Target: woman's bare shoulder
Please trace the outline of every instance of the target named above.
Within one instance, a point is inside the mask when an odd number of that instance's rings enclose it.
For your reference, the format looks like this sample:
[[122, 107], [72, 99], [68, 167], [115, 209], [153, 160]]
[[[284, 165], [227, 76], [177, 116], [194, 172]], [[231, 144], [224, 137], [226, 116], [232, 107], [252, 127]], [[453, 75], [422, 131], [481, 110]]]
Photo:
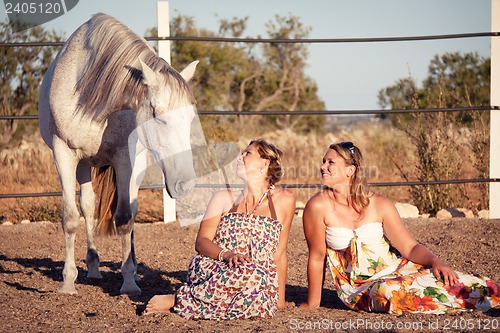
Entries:
[[214, 193], [210, 201], [210, 205], [216, 206], [219, 207], [225, 207], [228, 209], [230, 208], [237, 198], [241, 193], [241, 190], [237, 190], [225, 189], [224, 190], [220, 190]]
[[394, 214], [394, 212], [397, 212], [395, 205], [390, 199], [382, 195], [374, 193], [370, 198], [370, 205], [371, 209], [381, 216], [382, 220], [384, 216], [388, 216]]
[[327, 195], [324, 191], [320, 191], [311, 197], [308, 201], [306, 205], [306, 210], [307, 208], [312, 209], [322, 209], [324, 208], [326, 204], [328, 199]]
[[232, 196], [233, 197], [236, 198], [241, 192], [241, 190], [223, 189], [224, 190], [219, 190], [215, 192], [214, 193], [212, 196], [213, 199], [215, 199], [222, 200], [220, 199], [226, 200], [230, 200]]
[[372, 192], [369, 198], [371, 203], [376, 206], [376, 207], [381, 208], [385, 206], [392, 206], [394, 205], [392, 201], [383, 195], [376, 193]]
[[275, 186], [271, 191], [273, 198], [275, 198], [285, 204], [295, 203], [296, 197], [294, 193], [288, 189], [284, 188], [280, 186]]

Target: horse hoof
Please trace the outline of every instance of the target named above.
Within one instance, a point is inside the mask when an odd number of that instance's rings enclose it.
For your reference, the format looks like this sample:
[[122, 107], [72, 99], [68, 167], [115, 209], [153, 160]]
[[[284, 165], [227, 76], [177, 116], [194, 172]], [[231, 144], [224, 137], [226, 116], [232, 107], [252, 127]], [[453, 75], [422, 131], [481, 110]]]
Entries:
[[62, 293], [66, 294], [75, 295], [77, 294], [77, 291], [74, 286], [68, 286], [62, 285], [57, 291], [58, 293]]
[[91, 271], [89, 270], [87, 274], [87, 278], [94, 279], [102, 279], [102, 275], [99, 271], [95, 272], [96, 271]]
[[142, 293], [141, 289], [137, 286], [133, 287], [134, 286], [127, 286], [129, 287], [122, 286], [122, 287], [120, 290], [120, 294], [134, 295], [138, 295]]

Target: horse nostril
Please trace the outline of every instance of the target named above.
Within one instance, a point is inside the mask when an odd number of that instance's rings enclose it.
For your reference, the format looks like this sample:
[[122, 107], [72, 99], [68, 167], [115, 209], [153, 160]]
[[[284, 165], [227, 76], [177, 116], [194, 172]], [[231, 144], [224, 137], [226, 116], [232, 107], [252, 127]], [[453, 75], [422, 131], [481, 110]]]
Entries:
[[194, 180], [189, 180], [191, 181], [178, 181], [175, 186], [175, 190], [177, 194], [181, 196], [186, 194], [188, 193], [194, 188], [195, 182]]

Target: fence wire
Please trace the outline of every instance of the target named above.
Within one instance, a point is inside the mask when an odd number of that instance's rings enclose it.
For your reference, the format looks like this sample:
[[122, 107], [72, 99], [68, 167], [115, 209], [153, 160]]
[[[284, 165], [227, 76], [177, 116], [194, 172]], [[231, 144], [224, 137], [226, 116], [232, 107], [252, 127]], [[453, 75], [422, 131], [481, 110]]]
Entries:
[[[197, 113], [201, 115], [357, 115], [380, 114], [416, 113], [420, 112], [424, 113], [441, 112], [453, 112], [476, 111], [485, 111], [500, 110], [500, 106], [472, 106], [470, 107], [438, 108], [403, 109], [359, 110], [299, 110], [295, 111], [281, 110], [259, 111], [248, 110], [242, 111], [220, 110], [197, 110]], [[8, 116], [0, 116], [0, 120], [23, 120], [38, 119], [38, 115], [12, 115]]]
[[[436, 35], [397, 37], [353, 38], [302, 39], [275, 39], [253, 38], [208, 37], [186, 36], [154, 37], [144, 37], [149, 41], [191, 41], [214, 42], [249, 43], [361, 43], [388, 42], [403, 42], [467, 38], [490, 37], [500, 37], [500, 32], [480, 32], [478, 33], [471, 33]], [[409, 113], [422, 112], [451, 112], [500, 110], [500, 106], [475, 106], [473, 107], [439, 108], [405, 109], [379, 110], [313, 110], [307, 111], [303, 110], [295, 111], [235, 111], [225, 110], [221, 111], [209, 110], [198, 110], [199, 115], [318, 115], [348, 115]], [[429, 181], [401, 182], [386, 182], [370, 183], [369, 185], [374, 187], [393, 186], [416, 186], [471, 183], [494, 182], [500, 182], [499, 178], [481, 178], [477, 179], [464, 179]], [[0, 47], [62, 46], [65, 42], [0, 42]], [[61, 196], [63, 192], [42, 192], [39, 193], [0, 194], [0, 199], [13, 198], [40, 197]], [[0, 120], [37, 120], [39, 115], [11, 115], [9, 116], [0, 116]], [[281, 184], [285, 188], [321, 188], [322, 184]], [[197, 184], [195, 188], [220, 188], [229, 186], [238, 188], [239, 184], [223, 184], [219, 185], [209, 184]], [[163, 189], [165, 185], [149, 185], [140, 187], [140, 189]]]
[[[453, 180], [431, 181], [398, 182], [375, 182], [367, 184], [371, 187], [381, 187], [404, 186], [414, 186], [437, 185], [455, 184], [474, 183], [496, 182], [500, 182], [500, 178], [479, 178], [477, 179], [459, 179]], [[24, 198], [35, 197], [49, 197], [62, 196], [62, 192], [41, 192], [37, 193], [24, 193], [4, 194], [0, 194], [0, 199]], [[231, 188], [243, 188], [243, 184], [196, 184], [194, 188], [205, 189], [218, 189], [230, 187]], [[321, 189], [323, 185], [319, 184], [280, 184], [281, 187], [288, 189], [308, 189], [312, 188]], [[165, 185], [161, 184], [149, 185], [141, 186], [139, 190], [161, 190], [165, 188]], [[79, 195], [80, 191], [76, 191], [74, 195]]]
[[[439, 35], [410, 36], [396, 37], [383, 37], [361, 38], [326, 38], [322, 39], [314, 38], [290, 39], [243, 38], [227, 37], [210, 37], [188, 36], [151, 37], [143, 37], [149, 41], [190, 41], [213, 42], [248, 43], [321, 43], [325, 44], [332, 43], [363, 43], [386, 42], [406, 42], [432, 40], [457, 39], [485, 37], [496, 37], [500, 36], [500, 32], [479, 32], [477, 33], [445, 34]], [[65, 42], [43, 42], [1, 42], [0, 47], [44, 46], [62, 46]]]

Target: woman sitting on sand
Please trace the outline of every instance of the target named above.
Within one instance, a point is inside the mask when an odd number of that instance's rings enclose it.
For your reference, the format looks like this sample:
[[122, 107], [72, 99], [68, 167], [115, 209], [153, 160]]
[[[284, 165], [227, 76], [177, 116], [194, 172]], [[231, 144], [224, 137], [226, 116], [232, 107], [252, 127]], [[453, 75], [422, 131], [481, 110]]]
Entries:
[[[363, 158], [359, 149], [349, 141], [331, 145], [323, 158], [321, 169], [323, 190], [312, 197], [306, 205], [303, 217], [304, 230], [309, 249], [307, 269], [308, 285], [308, 301], [301, 308], [319, 308], [321, 298], [325, 256], [334, 279], [334, 287], [343, 303], [351, 309], [368, 311], [400, 314], [404, 312], [417, 313], [451, 313], [473, 309], [485, 311], [498, 306], [500, 301], [499, 286], [491, 279], [456, 272], [413, 238], [403, 224], [393, 203], [383, 196], [368, 191], [364, 171]], [[389, 244], [395, 247], [403, 257], [398, 256], [391, 248]]]
[[286, 251], [291, 223], [295, 210], [295, 196], [289, 191], [276, 186], [282, 175], [282, 151], [262, 139], [252, 141], [237, 159], [237, 174], [245, 183], [244, 189], [236, 191], [224, 190], [215, 193], [209, 203], [197, 236], [195, 248], [198, 253], [191, 261], [188, 270], [187, 282], [172, 295], [156, 295], [148, 303], [144, 314], [173, 311], [188, 319], [211, 319], [218, 320], [257, 317], [272, 317], [278, 309], [285, 307], [285, 288], [288, 261]]

